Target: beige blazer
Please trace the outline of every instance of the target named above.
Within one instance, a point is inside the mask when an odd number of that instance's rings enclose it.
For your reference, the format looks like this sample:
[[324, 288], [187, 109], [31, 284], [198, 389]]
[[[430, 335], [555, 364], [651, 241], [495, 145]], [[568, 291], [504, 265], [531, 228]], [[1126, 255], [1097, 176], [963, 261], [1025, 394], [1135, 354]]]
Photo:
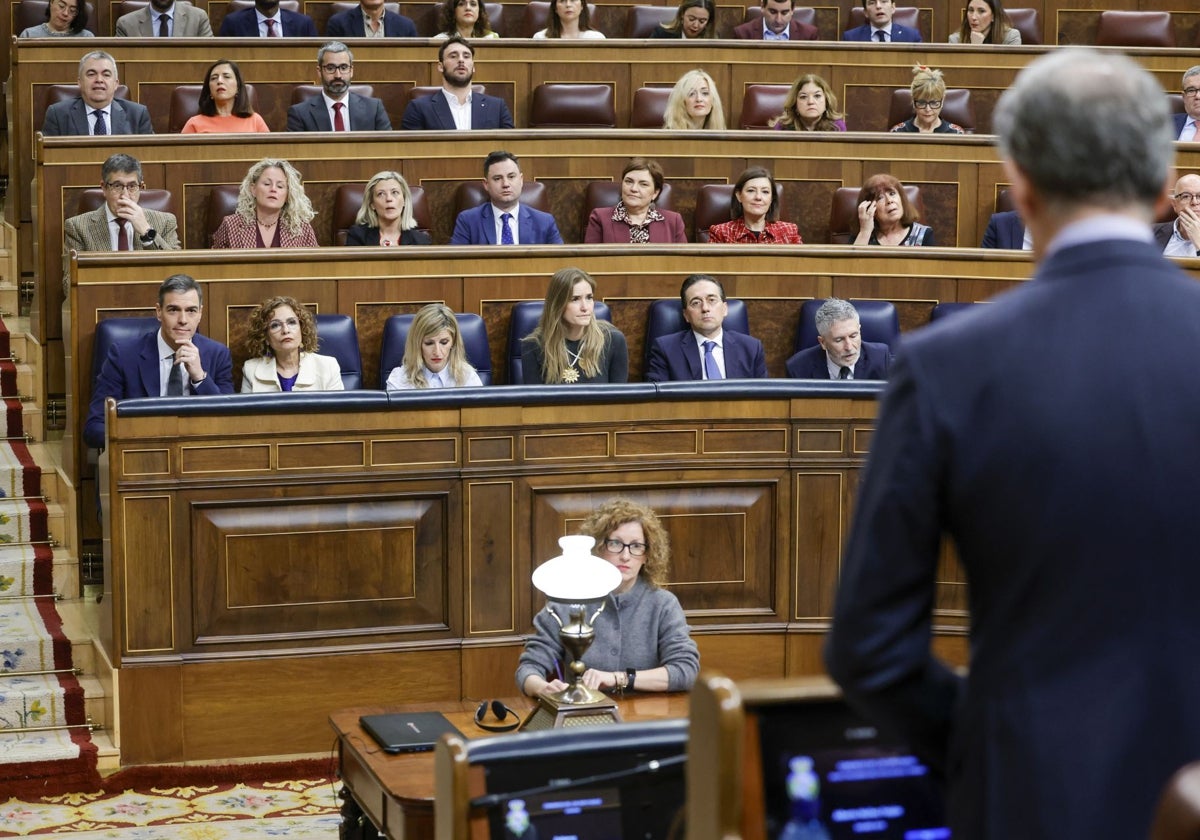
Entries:
[[[300, 368], [293, 390], [344, 390], [338, 361], [335, 357], [309, 353], [301, 353]], [[281, 392], [274, 356], [247, 359], [243, 367], [243, 379], [240, 391], [246, 393]]]
[[[105, 205], [95, 210], [66, 219], [64, 225], [63, 274], [64, 290], [69, 289], [70, 251], [112, 251], [112, 244]], [[176, 217], [170, 213], [143, 208], [147, 220], [156, 233], [154, 241], [148, 244], [144, 243], [130, 230], [134, 250], [179, 250], [181, 246], [178, 237]]]
[[[213, 32], [207, 13], [184, 0], [176, 0], [175, 7], [173, 37], [213, 37]], [[148, 6], [142, 9], [121, 16], [117, 21], [115, 29], [116, 37], [126, 37], [154, 38], [157, 30], [156, 22], [153, 17], [153, 9]]]

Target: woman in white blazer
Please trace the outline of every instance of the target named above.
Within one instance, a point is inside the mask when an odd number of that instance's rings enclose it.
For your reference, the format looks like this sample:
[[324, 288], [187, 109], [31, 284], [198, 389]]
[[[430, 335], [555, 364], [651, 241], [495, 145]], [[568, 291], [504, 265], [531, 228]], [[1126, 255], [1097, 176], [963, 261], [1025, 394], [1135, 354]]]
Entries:
[[315, 317], [292, 297], [278, 296], [263, 302], [252, 315], [245, 344], [250, 357], [244, 364], [241, 392], [274, 392], [298, 390], [344, 390], [339, 362], [333, 357], [316, 354], [317, 334]]

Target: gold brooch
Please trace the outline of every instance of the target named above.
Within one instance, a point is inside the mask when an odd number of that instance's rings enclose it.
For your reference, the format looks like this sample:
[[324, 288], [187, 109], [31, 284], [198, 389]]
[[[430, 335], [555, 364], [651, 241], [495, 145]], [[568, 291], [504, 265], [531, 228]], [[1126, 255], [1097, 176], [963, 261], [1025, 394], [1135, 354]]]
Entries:
[[563, 371], [562, 378], [563, 382], [569, 384], [576, 383], [580, 377], [579, 371], [573, 367], [570, 367]]

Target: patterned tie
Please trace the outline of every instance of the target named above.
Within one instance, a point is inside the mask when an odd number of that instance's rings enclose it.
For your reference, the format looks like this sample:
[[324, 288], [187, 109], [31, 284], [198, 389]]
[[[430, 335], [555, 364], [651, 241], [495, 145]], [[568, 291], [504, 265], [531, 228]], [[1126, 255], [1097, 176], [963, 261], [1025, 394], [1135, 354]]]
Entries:
[[885, 42], [886, 38], [885, 32], [882, 30], [877, 30], [875, 33], [875, 37], [876, 41], [881, 42]]
[[93, 111], [93, 115], [95, 118], [94, 135], [106, 135], [109, 133], [106, 125], [104, 111], [98, 109]]
[[279, 36], [275, 29], [276, 20], [268, 18], [265, 21], [267, 28], [267, 37], [279, 37]]
[[334, 113], [334, 131], [341, 132], [347, 131], [342, 113], [342, 109], [344, 108], [344, 103], [340, 102], [333, 103]]
[[839, 371], [839, 380], [846, 380], [850, 378], [851, 369], [847, 366], [842, 366]]
[[503, 213], [501, 217], [502, 221], [501, 245], [511, 245], [515, 244], [512, 230], [510, 225], [510, 221], [512, 217], [512, 213]]
[[127, 251], [131, 250], [128, 228], [129, 223], [128, 220], [118, 218], [116, 220], [118, 228], [117, 247], [117, 251]]
[[159, 24], [158, 37], [169, 37], [169, 17], [165, 12], [159, 16]]
[[166, 393], [167, 396], [182, 396], [184, 393], [184, 374], [183, 376], [184, 365], [177, 363], [173, 363], [167, 384]]
[[703, 341], [704, 355], [704, 367], [707, 380], [720, 380], [724, 378], [721, 373], [713, 352], [716, 345], [715, 341], [709, 340]]

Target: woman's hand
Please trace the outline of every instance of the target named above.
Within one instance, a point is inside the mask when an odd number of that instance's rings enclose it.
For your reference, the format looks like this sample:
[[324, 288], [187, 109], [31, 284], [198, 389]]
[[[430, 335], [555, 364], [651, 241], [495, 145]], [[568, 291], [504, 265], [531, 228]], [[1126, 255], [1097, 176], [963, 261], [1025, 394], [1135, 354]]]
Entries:
[[853, 244], [868, 244], [875, 227], [877, 200], [867, 200], [858, 205], [857, 211], [859, 226], [859, 231]]
[[545, 683], [543, 687], [536, 692], [539, 695], [548, 696], [562, 691], [568, 688], [568, 684], [560, 680], [555, 679]]
[[969, 35], [971, 44], [983, 44], [987, 33], [975, 30], [971, 30]]
[[610, 671], [599, 671], [595, 669], [588, 669], [583, 675], [582, 680], [583, 684], [589, 689], [607, 691], [612, 690], [616, 685], [616, 678], [614, 673]]

